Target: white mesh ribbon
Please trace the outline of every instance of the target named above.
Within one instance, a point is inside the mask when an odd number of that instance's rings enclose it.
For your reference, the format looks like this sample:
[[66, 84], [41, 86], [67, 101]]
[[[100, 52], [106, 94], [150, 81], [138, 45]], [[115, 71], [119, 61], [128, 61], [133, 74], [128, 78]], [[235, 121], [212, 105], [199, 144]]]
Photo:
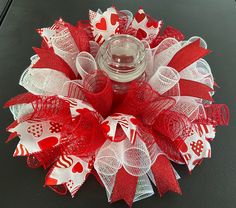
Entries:
[[33, 108], [31, 104], [19, 104], [21, 105], [16, 105], [10, 106], [10, 110], [13, 115], [14, 119], [14, 120], [18, 120], [19, 119], [25, 115], [29, 114], [29, 113], [33, 112], [34, 109]]
[[118, 13], [120, 19], [122, 19], [122, 18], [126, 20], [127, 20], [127, 22], [124, 29], [127, 29], [128, 27], [131, 23], [133, 19], [133, 15], [131, 11], [127, 10], [120, 10]]
[[179, 74], [176, 70], [172, 68], [167, 66], [170, 61], [173, 57], [181, 48], [182, 47], [180, 43], [176, 39], [172, 38], [165, 38], [156, 48], [150, 49], [152, 56], [153, 57], [148, 59], [153, 61], [152, 67], [152, 71], [149, 70], [148, 77], [147, 75], [148, 82], [152, 87], [154, 89], [161, 94], [168, 93], [167, 96], [173, 96], [177, 98], [175, 99], [179, 99], [180, 91], [178, 83], [180, 79], [180, 75]]
[[181, 49], [181, 44], [176, 39], [172, 38], [167, 38], [163, 40], [157, 47], [152, 49], [152, 51], [154, 58], [154, 69], [156, 70], [161, 66], [166, 66], [170, 61], [176, 53], [178, 51]]
[[[137, 133], [136, 138], [134, 143], [132, 144], [130, 139], [128, 137], [121, 141], [116, 142], [109, 140], [106, 141], [97, 153], [95, 161], [94, 166], [102, 181], [105, 187], [107, 192], [108, 200], [110, 199], [115, 182], [117, 171], [123, 166], [126, 172], [133, 176], [138, 176], [138, 182], [134, 200], [135, 201], [148, 197], [154, 193], [152, 187], [148, 178], [146, 174], [149, 172], [152, 165], [155, 161], [157, 157], [161, 152], [151, 136], [149, 138], [145, 138], [145, 140], [150, 142], [145, 143], [137, 129]], [[113, 125], [110, 121], [109, 126], [111, 132], [116, 132], [118, 127], [117, 125]], [[123, 131], [126, 132], [125, 128]], [[122, 116], [126, 117], [125, 115]]]
[[189, 118], [191, 122], [192, 121], [195, 120], [201, 113], [203, 119], [205, 116], [205, 112], [203, 108], [203, 105], [198, 102], [197, 101], [196, 99], [189, 97], [181, 97], [177, 103], [170, 109], [172, 110], [179, 113], [180, 114], [182, 114]]
[[90, 54], [95, 58], [99, 49], [99, 47], [100, 47], [98, 43], [94, 41], [89, 41], [90, 49]]
[[188, 67], [187, 67], [182, 71], [180, 72], [180, 76], [184, 79], [196, 81], [206, 85], [212, 88], [213, 88], [214, 82], [214, 81], [210, 66], [209, 65], [204, 59], [200, 59], [194, 63]]
[[146, 174], [149, 170], [156, 157], [159, 152], [153, 149], [153, 153], [149, 153], [149, 152], [144, 142], [139, 138], [137, 138], [133, 146], [128, 139], [122, 141], [117, 143], [116, 142], [108, 141], [103, 145], [96, 156], [96, 158], [94, 166], [102, 181], [106, 189], [109, 200], [110, 199], [118, 170], [123, 166], [127, 172], [131, 175], [135, 176], [139, 176], [137, 188], [134, 201], [147, 197], [153, 194], [153, 190]]
[[154, 89], [160, 93], [161, 94], [163, 94], [174, 87], [176, 85], [177, 85], [180, 79], [180, 76], [178, 72], [174, 69], [170, 67], [166, 66], [160, 66], [157, 70], [155, 74], [153, 75], [149, 81], [149, 83], [152, 87]]
[[36, 68], [27, 68], [22, 75], [19, 84], [24, 87], [30, 92], [34, 94], [45, 95], [56, 95], [60, 94], [61, 88], [65, 82], [69, 81], [69, 80], [63, 73], [47, 68], [41, 68], [40, 70]]
[[97, 65], [95, 60], [93, 56], [89, 53], [87, 52], [81, 52], [77, 55], [76, 60], [76, 67], [77, 71], [83, 79], [86, 75], [87, 75], [91, 73], [97, 69]]
[[61, 18], [58, 20], [50, 27], [43, 28], [37, 29], [37, 31], [43, 39], [47, 45], [48, 47], [52, 47], [52, 40], [55, 35], [66, 28], [67, 28], [64, 21]]
[[68, 78], [61, 72], [48, 68], [39, 68], [41, 69], [36, 68], [32, 68], [32, 67], [39, 59], [40, 58], [36, 55], [35, 55], [31, 57], [31, 63], [29, 67], [22, 73], [19, 83], [22, 86], [30, 92], [37, 95], [56, 95], [60, 94], [61, 90], [61, 88], [64, 84], [65, 82], [69, 81], [69, 78]]
[[54, 50], [55, 54], [56, 54], [62, 58], [71, 68], [76, 75], [78, 74], [77, 69], [76, 71], [75, 61], [76, 57], [79, 52], [79, 49], [78, 49], [74, 40], [70, 33], [69, 29], [67, 28], [65, 28], [65, 29], [56, 34], [52, 39], [52, 46]]

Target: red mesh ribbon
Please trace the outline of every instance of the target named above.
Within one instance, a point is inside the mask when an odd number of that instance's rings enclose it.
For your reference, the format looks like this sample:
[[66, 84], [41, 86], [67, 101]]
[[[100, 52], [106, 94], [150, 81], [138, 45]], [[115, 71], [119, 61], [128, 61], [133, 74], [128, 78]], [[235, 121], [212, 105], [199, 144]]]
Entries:
[[34, 95], [30, 93], [24, 93], [14, 97], [7, 102], [5, 103], [4, 107], [9, 107], [14, 105], [23, 104], [31, 104], [33, 109], [33, 110], [30, 114], [26, 115], [19, 119], [19, 122], [22, 122], [26, 120], [41, 120], [39, 121], [48, 120], [55, 120], [58, 122], [65, 120], [66, 117], [71, 115], [70, 114], [69, 103], [66, 101], [56, 96], [44, 96]]
[[[11, 133], [10, 134], [6, 141], [4, 142], [6, 143], [10, 142], [12, 140], [18, 136], [19, 135], [15, 132]], [[9, 128], [8, 126], [7, 129]]]
[[32, 154], [33, 155], [29, 155], [27, 158], [27, 165], [31, 168], [38, 168], [42, 166], [42, 163], [36, 158], [38, 157], [36, 157]]
[[51, 148], [49, 148], [43, 151], [35, 153], [32, 153], [29, 157], [28, 155], [27, 161], [27, 165], [32, 168], [37, 168], [41, 166], [45, 169], [49, 167], [58, 159], [62, 152], [60, 147], [58, 144], [58, 146]]
[[229, 121], [229, 110], [227, 105], [225, 104], [212, 104], [205, 107], [205, 108], [207, 119], [208, 121], [216, 124], [217, 125], [228, 125]]
[[71, 118], [69, 104], [68, 102], [56, 96], [39, 96], [38, 99], [32, 102], [33, 112], [20, 119], [21, 122], [25, 120], [35, 120], [44, 121], [48, 120], [58, 122], [62, 122], [66, 120], [67, 118]]
[[151, 48], [154, 48], [155, 47], [165, 39], [168, 38], [174, 38], [179, 41], [180, 41], [184, 40], [184, 36], [180, 31], [175, 28], [174, 28], [171, 26], [167, 26], [161, 35], [159, 35], [155, 38], [151, 44], [150, 43]]
[[88, 74], [90, 75], [86, 76], [83, 84], [84, 88], [84, 92], [85, 96], [90, 104], [103, 116], [106, 117], [109, 113], [111, 109], [112, 105], [113, 93], [111, 80], [108, 77], [103, 71], [99, 70], [98, 70], [93, 73], [94, 74]]
[[71, 25], [68, 23], [67, 22], [67, 26], [70, 32], [70, 33], [74, 40], [80, 52], [81, 51], [85, 51], [89, 52], [90, 48], [89, 42], [89, 38], [88, 35], [84, 29], [85, 28], [80, 27], [76, 27]]
[[144, 123], [145, 124], [150, 125], [154, 123], [155, 119], [161, 111], [162, 111], [169, 108], [175, 104], [175, 100], [171, 98], [166, 97], [162, 97], [158, 92], [154, 91], [148, 83], [144, 82], [133, 82], [131, 84], [127, 94], [121, 105], [117, 107], [114, 112], [118, 112], [126, 114], [130, 114], [141, 119]]
[[210, 104], [212, 105], [207, 105], [205, 106], [206, 118], [201, 118], [195, 121], [195, 123], [215, 125], [228, 125], [229, 121], [229, 110], [226, 104]]
[[189, 134], [192, 128], [192, 125], [189, 119], [185, 116], [176, 112], [172, 111], [165, 111], [159, 115], [156, 120], [152, 128], [161, 133], [165, 136], [172, 140], [174, 140], [179, 137], [180, 137], [183, 139], [190, 135]]
[[161, 196], [162, 196], [168, 191], [177, 192], [175, 193], [181, 194], [181, 190], [179, 186], [178, 182], [175, 176], [172, 166], [170, 162], [164, 155], [159, 155], [161, 156], [158, 156], [155, 162], [152, 166], [151, 169], [153, 173], [157, 188], [160, 195]]
[[89, 40], [94, 40], [94, 38], [91, 28], [90, 21], [88, 20], [81, 20], [77, 22], [77, 27], [79, 30], [82, 29], [85, 31]]
[[61, 72], [71, 80], [76, 79], [76, 77], [74, 73], [68, 64], [61, 58], [54, 53], [52, 48], [48, 49], [42, 48], [33, 48], [40, 58], [33, 66], [32, 68], [48, 68]]
[[132, 205], [136, 190], [138, 179], [138, 177], [137, 176], [133, 176], [126, 172], [126, 171], [122, 166], [122, 169], [121, 167], [116, 175], [116, 178], [115, 183], [111, 197], [111, 202], [114, 202], [122, 199], [131, 207]]
[[181, 138], [178, 138], [173, 141], [167, 137], [159, 133], [155, 132], [154, 133], [152, 133], [156, 136], [154, 137], [157, 144], [160, 148], [168, 157], [170, 159], [176, 162], [180, 163], [184, 163], [184, 161], [179, 151], [179, 148], [183, 141]]
[[102, 130], [100, 125], [99, 120], [94, 113], [85, 109], [80, 111], [80, 115], [75, 119], [73, 121], [63, 125], [61, 136], [62, 138], [62, 150], [63, 154], [70, 155], [76, 155], [82, 157], [86, 157], [94, 155], [96, 150], [105, 142], [105, 137]]

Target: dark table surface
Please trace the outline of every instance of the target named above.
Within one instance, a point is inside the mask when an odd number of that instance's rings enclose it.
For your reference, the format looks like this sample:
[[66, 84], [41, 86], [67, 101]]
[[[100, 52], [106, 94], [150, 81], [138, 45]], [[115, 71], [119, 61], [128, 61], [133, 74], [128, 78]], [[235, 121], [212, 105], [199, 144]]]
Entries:
[[[156, 195], [142, 201], [135, 203], [133, 207], [161, 208], [165, 207], [198, 208], [202, 207], [217, 208], [236, 208], [236, 162], [236, 131], [235, 126], [236, 104], [236, 22], [236, 2], [232, 0], [156, 0], [130, 1], [119, 0], [115, 1], [103, 0], [71, 0], [67, 1], [61, 0], [13, 0], [0, 28], [0, 105], [13, 96], [25, 90], [18, 85], [19, 76], [29, 63], [29, 57], [33, 55], [32, 46], [39, 46], [40, 40], [34, 29], [52, 25], [55, 19], [61, 17], [74, 24], [78, 19], [87, 19], [88, 9], [106, 8], [114, 4], [120, 9], [128, 9], [134, 12], [141, 6], [151, 15], [157, 18], [162, 18], [166, 24], [172, 25], [178, 28], [188, 37], [195, 35], [202, 36], [207, 42], [209, 47], [213, 52], [206, 58], [210, 64], [217, 83], [221, 86], [214, 97], [216, 102], [229, 104], [231, 112], [231, 119], [229, 127], [219, 127], [216, 138], [212, 145], [212, 158], [205, 161], [189, 175], [186, 168], [181, 167], [177, 168], [182, 178], [179, 182], [183, 192], [183, 197], [169, 192], [162, 199]], [[7, 138], [4, 128], [13, 120], [10, 111], [2, 109], [0, 119], [1, 134], [0, 147], [0, 207], [5, 208], [25, 207], [43, 208], [84, 207], [88, 208], [95, 207], [128, 207], [121, 201], [110, 206], [107, 201], [105, 192], [92, 176], [91, 176], [73, 200], [68, 196], [61, 197], [43, 186], [46, 172], [40, 169], [34, 170], [26, 168], [25, 158], [12, 158], [12, 154], [17, 143], [17, 139], [6, 146], [3, 141]]]
[[12, 0], [0, 0], [0, 24], [1, 24], [5, 17], [5, 15], [6, 15], [10, 5], [11, 5]]

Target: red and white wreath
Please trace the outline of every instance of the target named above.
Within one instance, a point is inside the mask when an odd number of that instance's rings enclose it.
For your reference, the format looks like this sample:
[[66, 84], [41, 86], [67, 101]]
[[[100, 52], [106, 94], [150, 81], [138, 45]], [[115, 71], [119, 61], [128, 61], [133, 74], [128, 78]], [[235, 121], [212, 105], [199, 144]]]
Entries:
[[[202, 58], [210, 52], [207, 48], [206, 42], [201, 38], [195, 36], [185, 41], [183, 33], [169, 25], [163, 30], [163, 22], [156, 20], [147, 14], [140, 8], [134, 16], [127, 10], [121, 10], [111, 7], [104, 12], [99, 11], [89, 11], [89, 21], [79, 21], [75, 27], [59, 18], [52, 27], [38, 29], [37, 31], [43, 38], [41, 48], [34, 48], [36, 55], [32, 56], [30, 66], [23, 72], [19, 84], [29, 92], [15, 96], [4, 105], [10, 108], [15, 121], [6, 129], [11, 133], [7, 142], [18, 136], [20, 139], [13, 156], [26, 156], [28, 165], [33, 168], [42, 167], [49, 170], [47, 174], [45, 184], [60, 194], [65, 194], [69, 191], [73, 198], [89, 175], [93, 174], [105, 189], [109, 203], [124, 199], [129, 206], [134, 202], [150, 196], [154, 194], [152, 183], [156, 188], [161, 196], [169, 190], [180, 194], [181, 190], [178, 183], [179, 176], [170, 162], [186, 165], [190, 171], [205, 158], [211, 158], [211, 148], [210, 143], [215, 136], [215, 127], [219, 125], [227, 125], [229, 120], [229, 113], [226, 104], [213, 104], [213, 95], [217, 86], [214, 81], [210, 65]], [[101, 45], [108, 39], [117, 34], [128, 34], [136, 37], [145, 44], [148, 61], [148, 66], [146, 72], [146, 80], [130, 82], [128, 92], [121, 98], [117, 98], [112, 89], [112, 81], [103, 70], [97, 68], [96, 55]]]

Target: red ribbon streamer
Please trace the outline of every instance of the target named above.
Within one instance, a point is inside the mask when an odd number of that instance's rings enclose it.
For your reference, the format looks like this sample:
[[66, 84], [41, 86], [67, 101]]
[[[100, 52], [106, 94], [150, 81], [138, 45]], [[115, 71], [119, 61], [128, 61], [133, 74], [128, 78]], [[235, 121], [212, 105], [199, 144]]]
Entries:
[[199, 59], [203, 57], [209, 53], [211, 51], [200, 46], [200, 39], [197, 39], [197, 40], [187, 45], [179, 50], [174, 56], [169, 63], [168, 66], [173, 68], [179, 72]]
[[182, 96], [188, 96], [200, 98], [206, 100], [213, 101], [212, 96], [211, 98], [210, 92], [214, 90], [208, 86], [201, 83], [190, 80], [180, 79], [179, 84], [181, 95]]
[[161, 196], [162, 196], [168, 191], [177, 192], [175, 193], [181, 194], [183, 194], [182, 193], [175, 175], [171, 164], [167, 158], [163, 155], [159, 155], [154, 164], [152, 165], [151, 169], [153, 173], [157, 188], [160, 195]]
[[40, 97], [37, 95], [35, 95], [29, 92], [25, 92], [27, 93], [23, 93], [16, 96], [12, 98], [4, 104], [4, 108], [8, 108], [9, 107], [18, 104], [16, 105], [23, 104], [27, 104], [32, 102], [38, 99]]
[[132, 205], [136, 190], [138, 179], [138, 177], [137, 176], [133, 176], [126, 172], [126, 171], [123, 167], [121, 168], [120, 168], [116, 176], [116, 180], [115, 183], [111, 197], [111, 202], [114, 202], [122, 199], [131, 207]]
[[67, 63], [61, 58], [54, 53], [52, 49], [33, 48], [40, 58], [33, 66], [32, 68], [48, 68], [64, 73], [70, 80], [76, 79], [76, 77], [74, 73]]

